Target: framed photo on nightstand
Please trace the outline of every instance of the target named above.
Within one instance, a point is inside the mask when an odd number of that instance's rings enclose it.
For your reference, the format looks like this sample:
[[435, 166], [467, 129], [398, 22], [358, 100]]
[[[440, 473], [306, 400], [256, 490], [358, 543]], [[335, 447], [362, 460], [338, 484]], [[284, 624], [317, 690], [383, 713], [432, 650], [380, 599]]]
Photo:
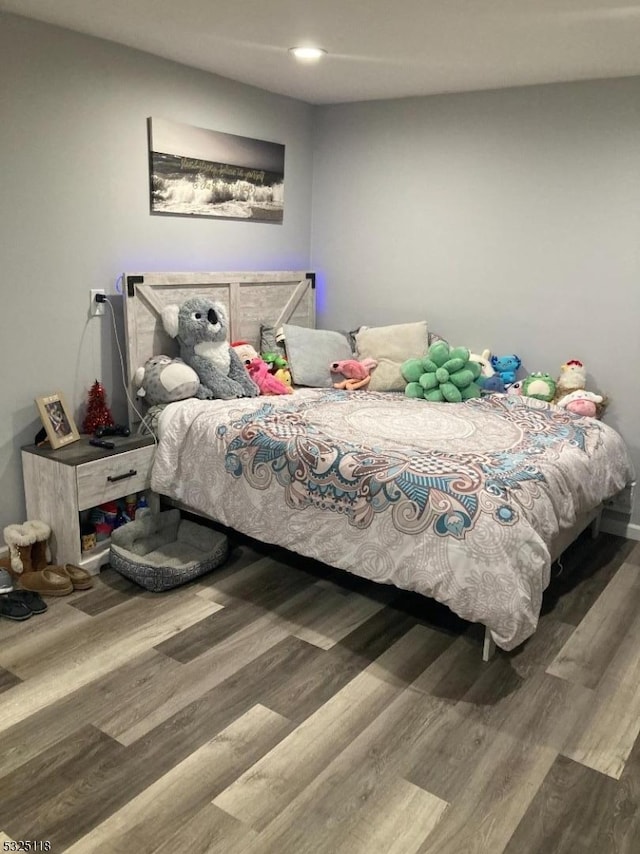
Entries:
[[67, 407], [63, 396], [61, 392], [57, 392], [50, 395], [35, 399], [51, 448], [56, 449], [80, 439], [79, 432]]

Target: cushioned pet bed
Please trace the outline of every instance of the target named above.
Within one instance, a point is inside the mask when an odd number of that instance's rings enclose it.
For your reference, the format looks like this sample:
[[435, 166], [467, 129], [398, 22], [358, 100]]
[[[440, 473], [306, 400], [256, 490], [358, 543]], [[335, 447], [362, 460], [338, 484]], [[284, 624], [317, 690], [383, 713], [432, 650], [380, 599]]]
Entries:
[[152, 488], [237, 530], [379, 582], [385, 582], [435, 598], [465, 619], [486, 625], [498, 647], [511, 650], [536, 630], [543, 591], [548, 584], [553, 546], [580, 518], [625, 487], [632, 477], [627, 451], [620, 436], [606, 425], [531, 399], [497, 395], [460, 404], [432, 404], [389, 393], [302, 389], [290, 396], [220, 401], [189, 400], [167, 406], [160, 418], [160, 435], [152, 475]]

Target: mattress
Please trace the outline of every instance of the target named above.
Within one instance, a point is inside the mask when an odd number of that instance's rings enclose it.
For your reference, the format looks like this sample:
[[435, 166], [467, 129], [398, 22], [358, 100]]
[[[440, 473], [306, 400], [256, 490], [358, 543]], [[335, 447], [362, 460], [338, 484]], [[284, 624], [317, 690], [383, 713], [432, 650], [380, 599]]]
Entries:
[[151, 488], [260, 541], [273, 543], [366, 578], [423, 594], [447, 605], [462, 618], [487, 625], [496, 644], [508, 651], [535, 632], [544, 590], [549, 582], [552, 548], [577, 521], [626, 486], [634, 478], [628, 452], [619, 434], [607, 425], [530, 398], [496, 395], [459, 404], [434, 404], [397, 394], [306, 388], [290, 396], [208, 401], [192, 399], [168, 406], [161, 415]]

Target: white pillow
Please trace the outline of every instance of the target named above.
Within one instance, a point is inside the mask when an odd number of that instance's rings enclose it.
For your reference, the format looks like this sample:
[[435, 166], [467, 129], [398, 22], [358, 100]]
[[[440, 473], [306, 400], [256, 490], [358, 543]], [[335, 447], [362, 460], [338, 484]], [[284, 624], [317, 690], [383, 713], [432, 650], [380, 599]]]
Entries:
[[407, 384], [400, 371], [402, 363], [408, 359], [422, 357], [428, 350], [428, 329], [426, 320], [403, 324], [397, 324], [380, 327], [361, 327], [356, 336], [357, 357], [360, 361], [365, 358], [372, 358], [378, 360], [378, 366], [372, 371], [371, 380], [367, 388], [373, 391], [403, 391]]

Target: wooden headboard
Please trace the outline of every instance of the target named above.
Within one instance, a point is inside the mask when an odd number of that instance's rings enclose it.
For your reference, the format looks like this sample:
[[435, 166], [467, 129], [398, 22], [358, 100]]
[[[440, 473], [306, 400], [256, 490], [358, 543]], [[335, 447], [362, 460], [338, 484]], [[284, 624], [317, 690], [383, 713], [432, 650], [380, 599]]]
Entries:
[[[136, 391], [132, 379], [138, 367], [143, 366], [152, 355], [179, 356], [179, 345], [164, 332], [160, 316], [161, 309], [168, 304], [180, 304], [193, 296], [206, 296], [222, 303], [227, 308], [230, 323], [229, 340], [247, 340], [260, 352], [260, 326], [264, 325], [277, 327], [287, 322], [306, 327], [315, 327], [315, 274], [296, 271], [266, 271], [268, 272], [123, 273], [123, 282], [128, 390], [132, 400], [136, 401]], [[132, 425], [141, 420], [129, 405], [129, 420]]]

